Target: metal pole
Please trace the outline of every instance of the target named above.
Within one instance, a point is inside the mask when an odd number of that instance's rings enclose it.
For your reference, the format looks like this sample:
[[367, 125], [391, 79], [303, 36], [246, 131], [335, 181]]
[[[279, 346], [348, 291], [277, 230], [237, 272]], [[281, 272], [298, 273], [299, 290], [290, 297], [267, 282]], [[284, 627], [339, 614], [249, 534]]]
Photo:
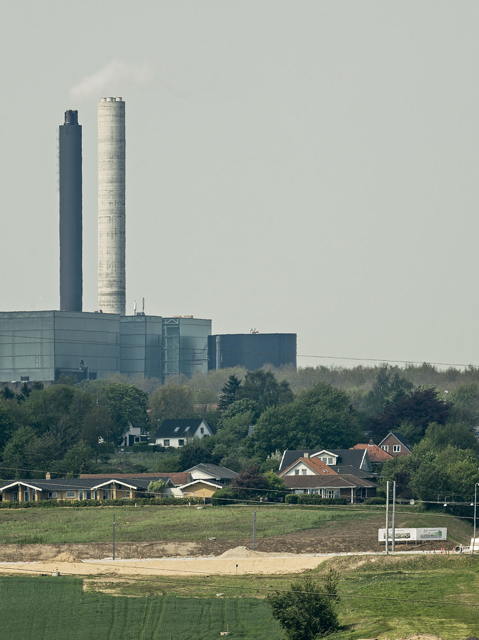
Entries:
[[252, 549], [255, 550], [256, 548], [256, 511], [254, 511], [253, 514], [253, 538]]
[[113, 514], [113, 553], [112, 555], [114, 561], [115, 559], [115, 523], [116, 525], [115, 518], [115, 514]]
[[386, 547], [386, 554], [389, 554], [389, 485], [389, 481], [387, 481], [386, 502], [386, 543], [385, 541]]
[[474, 533], [473, 552], [475, 551], [476, 545], [476, 530], [477, 530], [476, 526], [477, 506], [477, 488], [478, 484], [476, 483], [475, 482], [474, 502]]
[[396, 512], [395, 514], [396, 508], [396, 481], [393, 481], [393, 501], [392, 522], [392, 544], [391, 544], [393, 554], [395, 551], [395, 518]]

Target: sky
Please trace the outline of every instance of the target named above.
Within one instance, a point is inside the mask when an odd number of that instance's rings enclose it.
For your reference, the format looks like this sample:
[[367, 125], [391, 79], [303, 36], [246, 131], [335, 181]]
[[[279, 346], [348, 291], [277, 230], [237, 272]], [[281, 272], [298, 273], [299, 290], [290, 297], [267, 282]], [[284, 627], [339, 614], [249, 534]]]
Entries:
[[213, 333], [292, 332], [298, 335], [299, 364], [351, 366], [368, 359], [479, 365], [477, 274], [478, 270], [479, 141], [478, 38], [479, 3], [474, 0], [361, 0], [195, 0], [89, 1], [74, 3], [28, 0], [0, 4], [1, 89], [0, 94], [0, 311], [58, 309], [59, 300], [58, 178], [57, 137], [65, 109], [78, 109], [83, 132], [84, 311], [97, 310], [97, 103], [102, 96], [122, 96], [126, 103], [127, 167], [127, 314], [144, 296], [147, 314], [168, 316], [181, 314], [213, 319]]

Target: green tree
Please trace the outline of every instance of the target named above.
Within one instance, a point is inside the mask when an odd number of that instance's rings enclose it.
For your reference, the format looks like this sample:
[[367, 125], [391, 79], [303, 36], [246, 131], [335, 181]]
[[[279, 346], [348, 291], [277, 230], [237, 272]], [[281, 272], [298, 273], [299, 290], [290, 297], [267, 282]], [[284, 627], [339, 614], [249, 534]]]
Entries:
[[266, 597], [271, 608], [273, 617], [278, 620], [289, 640], [313, 640], [318, 637], [325, 635], [339, 628], [339, 622], [336, 608], [340, 600], [338, 593], [339, 575], [331, 568], [323, 585], [319, 585], [309, 574], [300, 581], [292, 583], [288, 591], [277, 591], [273, 594]]
[[169, 455], [165, 457], [160, 458], [157, 467], [157, 471], [160, 473], [167, 473], [182, 472], [182, 466], [180, 463], [178, 456]]
[[250, 466], [239, 473], [233, 480], [232, 486], [239, 498], [249, 500], [256, 500], [266, 495], [266, 490], [268, 487], [268, 479], [261, 472], [258, 466]]
[[245, 378], [243, 385], [237, 392], [236, 397], [252, 400], [256, 402], [261, 412], [270, 407], [286, 404], [292, 402], [294, 397], [288, 382], [285, 380], [279, 383], [273, 373], [269, 371], [257, 370], [258, 371], [248, 372]]
[[51, 429], [52, 427], [60, 424], [61, 420], [66, 418], [69, 414], [72, 403], [74, 399], [76, 390], [72, 386], [56, 384], [41, 390], [33, 390], [23, 403], [23, 409], [26, 421], [36, 432], [39, 435]]
[[220, 460], [218, 456], [214, 454], [209, 447], [210, 443], [208, 442], [209, 438], [198, 439], [196, 438], [180, 449], [179, 460], [182, 470], [186, 470], [201, 463], [206, 464], [218, 464]]
[[151, 421], [154, 429], [165, 419], [182, 419], [194, 416], [193, 397], [193, 393], [187, 386], [175, 384], [165, 384], [154, 392], [150, 397]]
[[0, 402], [0, 450], [4, 448], [5, 445], [11, 436], [17, 426], [14, 419], [8, 406], [2, 402]]
[[155, 493], [159, 493], [159, 494], [163, 493], [165, 488], [166, 488], [166, 484], [161, 480], [157, 480], [149, 483], [147, 490], [148, 492]]
[[76, 444], [68, 451], [59, 465], [59, 469], [62, 472], [67, 474], [67, 477], [72, 477], [79, 474], [91, 472], [91, 460], [94, 454], [92, 449], [85, 441], [81, 441]]
[[300, 393], [292, 403], [282, 406], [269, 409], [262, 414], [255, 427], [254, 436], [257, 452], [262, 457], [285, 449], [318, 448], [349, 448], [362, 440], [364, 436], [361, 426], [361, 416], [350, 404], [349, 399], [346, 393], [326, 383], [320, 383], [311, 389]]
[[479, 426], [479, 383], [471, 383], [459, 386], [450, 393], [450, 400], [452, 407], [452, 417], [457, 420], [465, 423], [470, 426]]
[[107, 409], [100, 405], [94, 405], [91, 411], [83, 418], [81, 429], [81, 438], [95, 451], [95, 461], [98, 461], [99, 451], [99, 441], [101, 437], [106, 442], [111, 442], [114, 440], [116, 431], [115, 426]]
[[29, 476], [25, 471], [29, 463], [27, 454], [28, 446], [36, 439], [35, 431], [30, 427], [23, 426], [17, 429], [12, 435], [5, 447], [3, 455], [3, 469], [7, 476], [12, 477]]
[[379, 367], [378, 373], [371, 390], [366, 396], [364, 400], [364, 406], [370, 415], [374, 415], [383, 411], [385, 407], [396, 402], [402, 397], [406, 395], [412, 390], [413, 386], [411, 382], [400, 376], [398, 371], [393, 371], [393, 368], [386, 364], [384, 364]]
[[223, 386], [221, 395], [219, 399], [218, 410], [223, 411], [227, 409], [237, 399], [237, 395], [241, 387], [241, 382], [233, 373], [228, 379], [225, 385]]
[[369, 429], [378, 441], [384, 438], [388, 432], [398, 430], [402, 424], [408, 423], [408, 436], [413, 444], [419, 442], [424, 436], [427, 426], [431, 423], [445, 424], [450, 414], [450, 408], [439, 395], [436, 389], [430, 388], [418, 388], [406, 396], [387, 406], [384, 411], [369, 420]]
[[96, 397], [98, 404], [106, 408], [109, 413], [114, 426], [114, 430], [111, 436], [112, 442], [117, 443], [128, 429], [130, 423], [148, 430], [150, 423], [148, 413], [148, 395], [143, 391], [132, 385], [120, 382], [93, 381], [98, 384], [89, 385], [88, 390], [92, 392]]
[[268, 491], [266, 495], [269, 500], [274, 501], [278, 501], [284, 497], [288, 491], [285, 486], [283, 478], [278, 476], [272, 469], [264, 474], [267, 482], [267, 487]]

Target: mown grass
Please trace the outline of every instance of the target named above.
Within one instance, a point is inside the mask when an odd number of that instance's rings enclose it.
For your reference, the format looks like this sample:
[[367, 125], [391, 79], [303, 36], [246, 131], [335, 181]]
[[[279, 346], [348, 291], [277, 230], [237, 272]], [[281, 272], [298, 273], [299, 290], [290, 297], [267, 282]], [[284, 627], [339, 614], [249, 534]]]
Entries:
[[[331, 640], [356, 640], [360, 638], [404, 638], [419, 632], [437, 635], [447, 640], [461, 640], [472, 635], [479, 635], [479, 556], [427, 555], [419, 556], [371, 556], [339, 557], [323, 563], [312, 574], [320, 582], [331, 565], [340, 573], [340, 590], [342, 601], [339, 608], [342, 630], [330, 636]], [[242, 576], [175, 577], [151, 577], [133, 581], [100, 578], [87, 581], [87, 589], [104, 589], [124, 595], [172, 595], [187, 597], [217, 598], [216, 593], [224, 593], [227, 598], [264, 598], [269, 592], [288, 588], [292, 581], [297, 581], [299, 576]]]
[[[113, 512], [116, 519], [116, 538], [118, 542], [167, 541], [200, 541], [212, 537], [222, 540], [237, 540], [251, 537], [253, 510], [257, 511], [257, 538], [277, 536], [320, 527], [337, 528], [339, 534], [341, 529], [359, 520], [369, 522], [375, 536], [378, 528], [383, 525], [384, 512], [377, 508], [271, 506], [259, 505], [255, 507], [222, 507], [198, 509], [194, 507], [169, 507], [153, 506], [145, 507], [123, 506], [117, 509], [113, 507], [4, 510], [0, 511], [0, 544], [43, 544], [107, 542], [111, 540]], [[455, 542], [467, 542], [471, 535], [471, 526], [468, 520], [432, 513], [412, 511], [398, 513], [397, 526], [448, 526], [448, 537]]]
[[104, 640], [113, 638], [120, 640], [209, 640], [220, 637], [220, 632], [229, 629], [235, 638], [245, 638], [279, 640], [283, 637], [278, 624], [270, 620], [269, 609], [265, 603], [256, 599], [220, 599], [178, 598], [167, 596], [139, 597], [135, 598], [110, 596], [100, 593], [82, 592], [82, 580], [59, 576], [55, 578], [47, 577], [30, 578], [18, 577], [0, 578], [0, 588], [2, 595], [0, 603], [1, 637], [10, 640], [29, 640], [33, 638], [51, 638], [59, 640]]

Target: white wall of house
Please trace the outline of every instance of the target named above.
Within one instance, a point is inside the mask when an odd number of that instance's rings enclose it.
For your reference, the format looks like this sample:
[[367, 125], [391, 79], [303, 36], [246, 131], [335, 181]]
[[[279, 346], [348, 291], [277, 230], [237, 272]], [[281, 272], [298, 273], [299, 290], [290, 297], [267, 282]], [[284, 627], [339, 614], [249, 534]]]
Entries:
[[175, 437], [163, 438], [163, 437], [155, 439], [155, 444], [161, 446], [179, 448], [187, 444], [188, 440], [195, 438], [201, 439], [212, 435], [212, 434], [204, 419], [197, 428], [196, 430], [187, 432], [185, 434], [185, 430], [181, 430], [181, 435]]
[[193, 469], [193, 470], [189, 472], [193, 480], [203, 479], [209, 481], [213, 482], [217, 482], [218, 480], [215, 476], [205, 471], [198, 469]]
[[319, 475], [314, 472], [311, 468], [304, 463], [303, 462], [299, 462], [289, 469], [283, 476], [306, 475]]

